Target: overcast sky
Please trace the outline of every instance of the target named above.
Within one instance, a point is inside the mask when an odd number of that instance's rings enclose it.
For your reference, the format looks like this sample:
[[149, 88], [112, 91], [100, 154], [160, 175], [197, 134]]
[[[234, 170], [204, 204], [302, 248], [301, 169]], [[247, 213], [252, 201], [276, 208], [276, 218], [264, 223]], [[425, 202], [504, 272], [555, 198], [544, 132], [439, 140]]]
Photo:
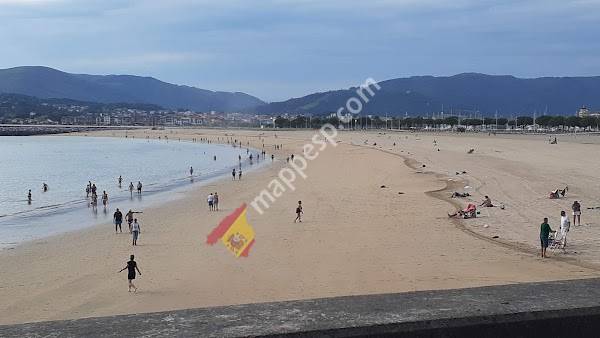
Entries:
[[461, 0], [447, 1], [419, 0], [287, 0], [130, 0], [0, 0], [0, 68], [28, 65], [45, 65], [69, 72], [96, 74], [128, 74], [150, 76], [172, 83], [190, 85], [212, 90], [243, 91], [269, 101], [301, 96], [315, 91], [342, 88], [360, 84], [368, 77], [380, 80], [415, 75], [451, 75], [463, 72], [510, 74], [522, 77], [581, 75], [600, 75], [600, 0], [570, 1], [566, 0], [514, 1]]

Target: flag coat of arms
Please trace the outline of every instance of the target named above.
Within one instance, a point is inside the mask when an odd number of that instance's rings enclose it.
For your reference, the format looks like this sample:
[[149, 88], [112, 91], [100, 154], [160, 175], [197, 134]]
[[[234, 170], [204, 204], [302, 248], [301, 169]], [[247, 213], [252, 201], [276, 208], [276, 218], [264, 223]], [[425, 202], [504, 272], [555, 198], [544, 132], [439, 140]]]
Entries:
[[247, 221], [247, 207], [245, 203], [241, 207], [237, 208], [234, 212], [223, 219], [220, 223], [207, 237], [207, 244], [212, 245], [216, 243], [220, 239], [227, 249], [228, 249], [237, 257], [247, 257], [250, 249], [254, 243], [255, 234], [253, 229]]

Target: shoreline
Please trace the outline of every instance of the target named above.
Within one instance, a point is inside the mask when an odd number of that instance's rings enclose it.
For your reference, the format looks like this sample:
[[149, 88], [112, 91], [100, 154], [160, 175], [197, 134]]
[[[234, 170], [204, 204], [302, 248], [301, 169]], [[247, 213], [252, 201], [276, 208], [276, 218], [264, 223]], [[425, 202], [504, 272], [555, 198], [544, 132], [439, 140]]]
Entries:
[[[214, 173], [196, 174], [190, 186], [188, 176], [175, 177], [166, 182], [159, 183], [145, 182], [145, 191], [143, 201], [134, 194], [130, 199], [129, 194], [124, 193], [124, 188], [117, 188], [120, 194], [117, 198], [112, 193], [109, 205], [104, 211], [104, 216], [101, 215], [102, 206], [100, 204], [94, 215], [89, 215], [90, 210], [89, 199], [84, 196], [73, 200], [69, 199], [62, 203], [46, 201], [50, 205], [40, 205], [34, 209], [21, 211], [15, 214], [2, 215], [2, 219], [8, 219], [11, 224], [20, 224], [10, 220], [12, 218], [24, 213], [31, 214], [28, 218], [34, 217], [36, 221], [48, 224], [49, 228], [41, 232], [32, 230], [23, 234], [26, 237], [8, 237], [6, 243], [0, 243], [0, 252], [11, 250], [23, 245], [27, 245], [36, 241], [44, 241], [56, 236], [75, 231], [85, 231], [92, 227], [114, 225], [112, 221], [112, 213], [117, 206], [123, 210], [130, 209], [147, 209], [166, 203], [172, 202], [176, 203], [178, 199], [184, 198], [187, 191], [199, 189], [214, 182], [227, 178], [230, 174], [229, 169], [223, 169]], [[32, 135], [29, 137], [92, 137], [87, 134], [75, 133], [68, 134], [42, 135]], [[250, 172], [261, 169], [264, 165], [263, 161], [250, 165], [243, 160], [245, 172]], [[82, 220], [78, 226], [70, 226], [56, 230], [63, 220], [68, 219], [75, 220]], [[225, 143], [197, 143], [202, 145], [225, 147], [232, 145]], [[100, 138], [109, 138], [125, 142], [120, 137], [104, 135]], [[188, 146], [196, 143], [186, 140], [180, 140]], [[47, 211], [49, 207], [55, 208], [66, 207], [56, 211]], [[259, 150], [249, 148], [255, 153]], [[145, 141], [140, 138], [135, 141]], [[232, 162], [233, 168], [237, 166]], [[23, 219], [23, 223], [28, 221]]]
[[[462, 230], [445, 214], [452, 202], [434, 197], [437, 191], [448, 189], [448, 181], [440, 180], [438, 166], [422, 160], [410, 150], [410, 157], [375, 147], [352, 144], [355, 139], [377, 138], [379, 144], [390, 135], [340, 133], [338, 146], [327, 149], [318, 159], [309, 164], [306, 181], [299, 181], [295, 191], [287, 192], [262, 216], [249, 212], [248, 221], [256, 231], [257, 241], [248, 258], [235, 259], [222, 245], [208, 246], [204, 244], [206, 236], [215, 225], [243, 202], [249, 202], [285, 165], [285, 154], [297, 153], [313, 134], [305, 131], [279, 132], [276, 140], [272, 132], [192, 130], [175, 136], [219, 138], [224, 132], [261, 146], [263, 140], [269, 154], [273, 143], [283, 144], [283, 150], [275, 151], [276, 161], [246, 175], [242, 181], [223, 180], [188, 192], [185, 198], [153, 208], [144, 214], [140, 247], [131, 248], [128, 236], [114, 235], [111, 228], [100, 227], [33, 244], [9, 254], [0, 254], [0, 269], [7, 272], [7, 279], [0, 283], [0, 297], [8, 300], [0, 309], [1, 324], [212, 306], [337, 296], [427, 290], [597, 276], [597, 272], [554, 259], [543, 261], [531, 254], [483, 241]], [[115, 274], [130, 253], [135, 253], [143, 275], [139, 281], [140, 293], [127, 298], [124, 276]], [[219, 191], [224, 211], [207, 212], [204, 195], [209, 191]], [[302, 200], [306, 211], [304, 223], [293, 224], [293, 208], [298, 200]], [[409, 166], [411, 161], [427, 163], [426, 174]], [[153, 136], [166, 133], [172, 137], [168, 130], [149, 132]]]

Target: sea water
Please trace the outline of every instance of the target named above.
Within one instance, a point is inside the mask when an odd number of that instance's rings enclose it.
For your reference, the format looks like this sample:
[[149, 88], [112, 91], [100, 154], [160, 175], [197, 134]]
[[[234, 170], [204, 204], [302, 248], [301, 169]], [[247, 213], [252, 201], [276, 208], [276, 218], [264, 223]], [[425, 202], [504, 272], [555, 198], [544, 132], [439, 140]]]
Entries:
[[[25, 137], [0, 137], [0, 249], [14, 246], [23, 242], [100, 223], [110, 223], [117, 207], [125, 214], [129, 209], [137, 210], [172, 199], [184, 190], [230, 173], [233, 168], [239, 169], [242, 164], [244, 171], [250, 165], [246, 149], [233, 146], [169, 140], [66, 136], [29, 136]], [[96, 209], [91, 207], [85, 191], [89, 180], [97, 186], [98, 204]], [[136, 186], [139, 180], [143, 185], [143, 192], [140, 196], [134, 191], [132, 195], [129, 190], [130, 181]], [[108, 208], [102, 206], [103, 191], [107, 192], [109, 199]], [[28, 202], [27, 194], [30, 188], [32, 192], [32, 202]], [[43, 191], [43, 183], [48, 184], [48, 191]], [[118, 184], [119, 175], [123, 180], [120, 188]], [[191, 166], [195, 170], [192, 177], [189, 171]]]

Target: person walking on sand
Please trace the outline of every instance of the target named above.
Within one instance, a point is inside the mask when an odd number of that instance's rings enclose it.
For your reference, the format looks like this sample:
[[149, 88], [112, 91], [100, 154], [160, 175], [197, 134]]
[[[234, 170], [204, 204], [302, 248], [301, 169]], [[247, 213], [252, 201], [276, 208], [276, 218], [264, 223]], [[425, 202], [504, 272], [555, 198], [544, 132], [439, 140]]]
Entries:
[[301, 217], [302, 213], [303, 215], [303, 211], [302, 202], [300, 201], [298, 201], [298, 204], [296, 210], [297, 217], [296, 218], [294, 221], [294, 223], [298, 222], [302, 222]]
[[232, 173], [233, 180], [235, 180], [236, 174], [236, 170], [237, 169], [233, 168]]
[[137, 193], [141, 195], [142, 191], [142, 185], [141, 181], [138, 181], [137, 188]]
[[217, 211], [219, 210], [218, 207], [219, 201], [219, 197], [216, 191], [213, 196], [213, 209]]
[[577, 226], [580, 226], [581, 206], [579, 202], [575, 200], [572, 206], [573, 216], [573, 225], [575, 225], [577, 219]]
[[214, 196], [211, 192], [207, 197], [207, 202], [209, 207], [209, 211], [213, 211], [214, 209]]
[[141, 212], [135, 212], [130, 209], [127, 213], [126, 215], [126, 219], [128, 223], [129, 231], [131, 234], [132, 230], [132, 224], [134, 220], [134, 216], [132, 216], [136, 213], [143, 213]]
[[540, 231], [541, 253], [541, 257], [543, 258], [547, 258], [546, 254], [546, 250], [548, 246], [549, 238], [550, 233], [554, 233], [557, 231], [552, 230], [549, 224], [548, 223], [548, 218], [544, 218], [543, 222], [540, 227]]
[[115, 225], [115, 232], [116, 234], [118, 229], [122, 234], [122, 229], [121, 227], [122, 223], [123, 215], [119, 209], [117, 208], [114, 214], [113, 213], [113, 218]]
[[138, 222], [137, 218], [135, 219], [134, 219], [132, 227], [132, 244], [133, 246], [137, 246], [137, 240], [141, 232], [141, 228], [139, 223]]
[[570, 224], [569, 217], [567, 216], [565, 211], [561, 211], [560, 229], [561, 237], [561, 244], [563, 251], [566, 247], [567, 243], [567, 236], [570, 229]]
[[118, 272], [119, 273], [125, 270], [128, 270], [128, 292], [132, 292], [131, 291], [133, 288], [134, 292], [137, 292], [137, 288], [133, 283], [133, 281], [136, 277], [136, 269], [138, 274], [141, 276], [141, 273], [138, 267], [136, 262], [134, 260], [134, 255], [131, 255], [130, 258], [125, 267]]
[[239, 169], [238, 174], [238, 180], [241, 180], [242, 176], [242, 171], [243, 170]]
[[129, 189], [131, 195], [133, 194], [134, 186], [132, 182], [130, 182]]

